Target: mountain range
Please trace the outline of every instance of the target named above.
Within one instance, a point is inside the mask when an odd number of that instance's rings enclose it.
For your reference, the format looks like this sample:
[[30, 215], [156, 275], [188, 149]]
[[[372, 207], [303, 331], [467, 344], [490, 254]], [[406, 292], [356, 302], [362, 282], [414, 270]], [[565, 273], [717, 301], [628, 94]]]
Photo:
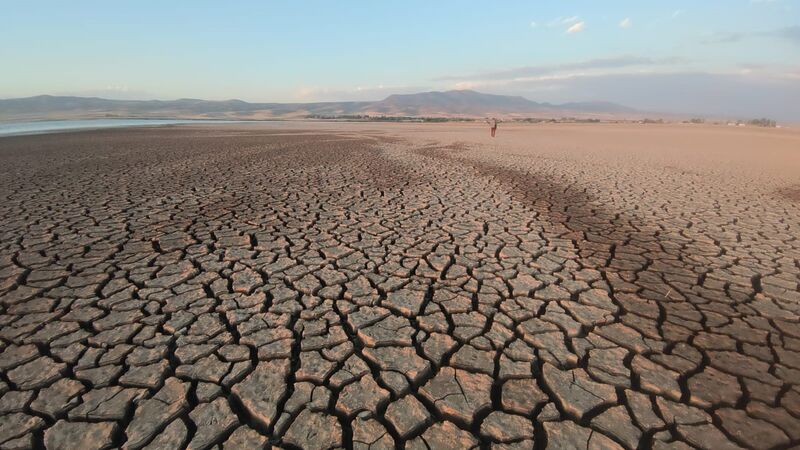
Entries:
[[138, 118], [204, 118], [227, 119], [259, 119], [348, 116], [357, 115], [476, 118], [492, 116], [514, 118], [526, 117], [547, 118], [569, 117], [592, 118], [629, 118], [642, 117], [643, 113], [631, 108], [608, 102], [582, 102], [555, 104], [534, 102], [523, 97], [487, 94], [469, 90], [454, 90], [442, 92], [428, 92], [412, 94], [391, 95], [380, 101], [367, 102], [361, 101], [301, 103], [252, 103], [239, 100], [214, 101], [197, 99], [159, 100], [115, 100], [92, 97], [59, 96], [43, 95], [24, 98], [0, 99], [0, 120], [9, 121], [14, 120], [69, 119], [113, 117]]

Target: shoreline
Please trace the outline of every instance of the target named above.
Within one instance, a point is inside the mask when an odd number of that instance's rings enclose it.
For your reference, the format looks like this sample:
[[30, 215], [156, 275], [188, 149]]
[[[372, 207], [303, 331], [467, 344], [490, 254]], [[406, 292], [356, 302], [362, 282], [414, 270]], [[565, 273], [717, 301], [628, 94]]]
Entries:
[[[373, 119], [299, 118], [267, 119], [178, 118], [143, 118], [132, 117], [128, 118], [45, 119], [4, 121], [0, 120], [0, 138], [5, 137], [106, 129], [115, 128], [172, 126], [179, 125], [193, 125], [280, 124], [347, 124], [373, 126], [408, 126], [419, 125], [452, 126], [476, 128], [483, 127], [483, 123], [475, 119], [465, 120], [454, 119], [444, 120], [429, 120], [425, 118], [402, 120]], [[797, 130], [796, 126], [765, 127], [749, 125], [745, 126], [721, 123], [703, 123], [699, 124], [684, 122], [647, 122], [631, 120], [586, 121], [580, 120], [537, 120], [518, 120], [503, 122], [499, 128], [508, 130], [534, 128], [580, 126], [616, 127], [633, 126], [640, 128], [663, 128], [680, 127], [687, 130], [720, 129], [747, 131], [761, 130], [765, 132], [771, 130], [785, 133]], [[13, 129], [23, 127], [21, 131], [5, 131], [5, 129]], [[52, 124], [52, 127], [38, 127], [43, 124]], [[76, 126], [61, 126], [71, 122]], [[30, 124], [30, 130], [23, 129]]]

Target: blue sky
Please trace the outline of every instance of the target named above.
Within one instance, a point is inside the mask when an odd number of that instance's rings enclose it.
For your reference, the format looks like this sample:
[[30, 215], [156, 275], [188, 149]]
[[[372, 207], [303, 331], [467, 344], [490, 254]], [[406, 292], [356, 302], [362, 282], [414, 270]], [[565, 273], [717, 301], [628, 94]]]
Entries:
[[522, 95], [535, 101], [609, 100], [651, 110], [715, 112], [709, 103], [723, 111], [790, 114], [800, 100], [800, 0], [608, 1], [585, 0], [476, 2], [464, 1], [230, 1], [0, 1], [0, 59], [2, 63], [0, 98], [48, 94], [94, 95], [112, 98], [196, 98], [259, 101], [375, 100], [394, 93], [465, 88], [494, 93]]

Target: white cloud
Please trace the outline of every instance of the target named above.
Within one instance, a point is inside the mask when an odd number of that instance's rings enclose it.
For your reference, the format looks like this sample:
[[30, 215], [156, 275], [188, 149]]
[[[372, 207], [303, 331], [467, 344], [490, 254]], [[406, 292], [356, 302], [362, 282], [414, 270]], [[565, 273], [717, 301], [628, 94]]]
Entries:
[[676, 10], [675, 10], [672, 15], [672, 18], [676, 18], [681, 15], [682, 15], [684, 11], [680, 9]]
[[287, 101], [311, 102], [322, 101], [373, 101], [382, 99], [391, 94], [407, 94], [420, 92], [430, 90], [430, 86], [391, 85], [381, 84], [375, 85], [365, 85], [329, 87], [321, 86], [298, 86], [291, 92], [292, 96]]
[[559, 16], [547, 22], [546, 26], [550, 28], [555, 27], [566, 25], [571, 25], [579, 21], [581, 19], [577, 16], [573, 16], [567, 17]]
[[619, 23], [619, 27], [622, 28], [630, 28], [633, 26], [633, 22], [631, 18], [627, 17], [626, 17]]
[[537, 22], [533, 21], [531, 21], [530, 24], [530, 28], [537, 28], [538, 26]]
[[578, 33], [584, 30], [585, 26], [585, 22], [584, 21], [580, 21], [570, 26], [566, 31], [567, 33], [572, 34]]
[[128, 89], [129, 90], [127, 85], [107, 85], [105, 88], [106, 91], [113, 92], [128, 92]]
[[482, 87], [484, 84], [477, 82], [467, 81], [463, 81], [454, 84], [452, 89], [459, 90], [473, 90], [477, 88]]

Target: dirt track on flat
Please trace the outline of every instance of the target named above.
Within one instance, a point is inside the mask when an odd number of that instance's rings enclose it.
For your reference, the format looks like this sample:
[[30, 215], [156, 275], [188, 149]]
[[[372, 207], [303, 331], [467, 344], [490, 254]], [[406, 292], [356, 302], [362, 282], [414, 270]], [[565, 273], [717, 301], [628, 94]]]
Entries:
[[677, 126], [590, 125], [500, 126], [497, 140], [475, 125], [306, 124], [194, 126], [96, 131], [0, 138], [0, 448], [267, 448], [445, 449], [480, 448], [790, 448], [800, 443], [800, 135], [796, 131]]

